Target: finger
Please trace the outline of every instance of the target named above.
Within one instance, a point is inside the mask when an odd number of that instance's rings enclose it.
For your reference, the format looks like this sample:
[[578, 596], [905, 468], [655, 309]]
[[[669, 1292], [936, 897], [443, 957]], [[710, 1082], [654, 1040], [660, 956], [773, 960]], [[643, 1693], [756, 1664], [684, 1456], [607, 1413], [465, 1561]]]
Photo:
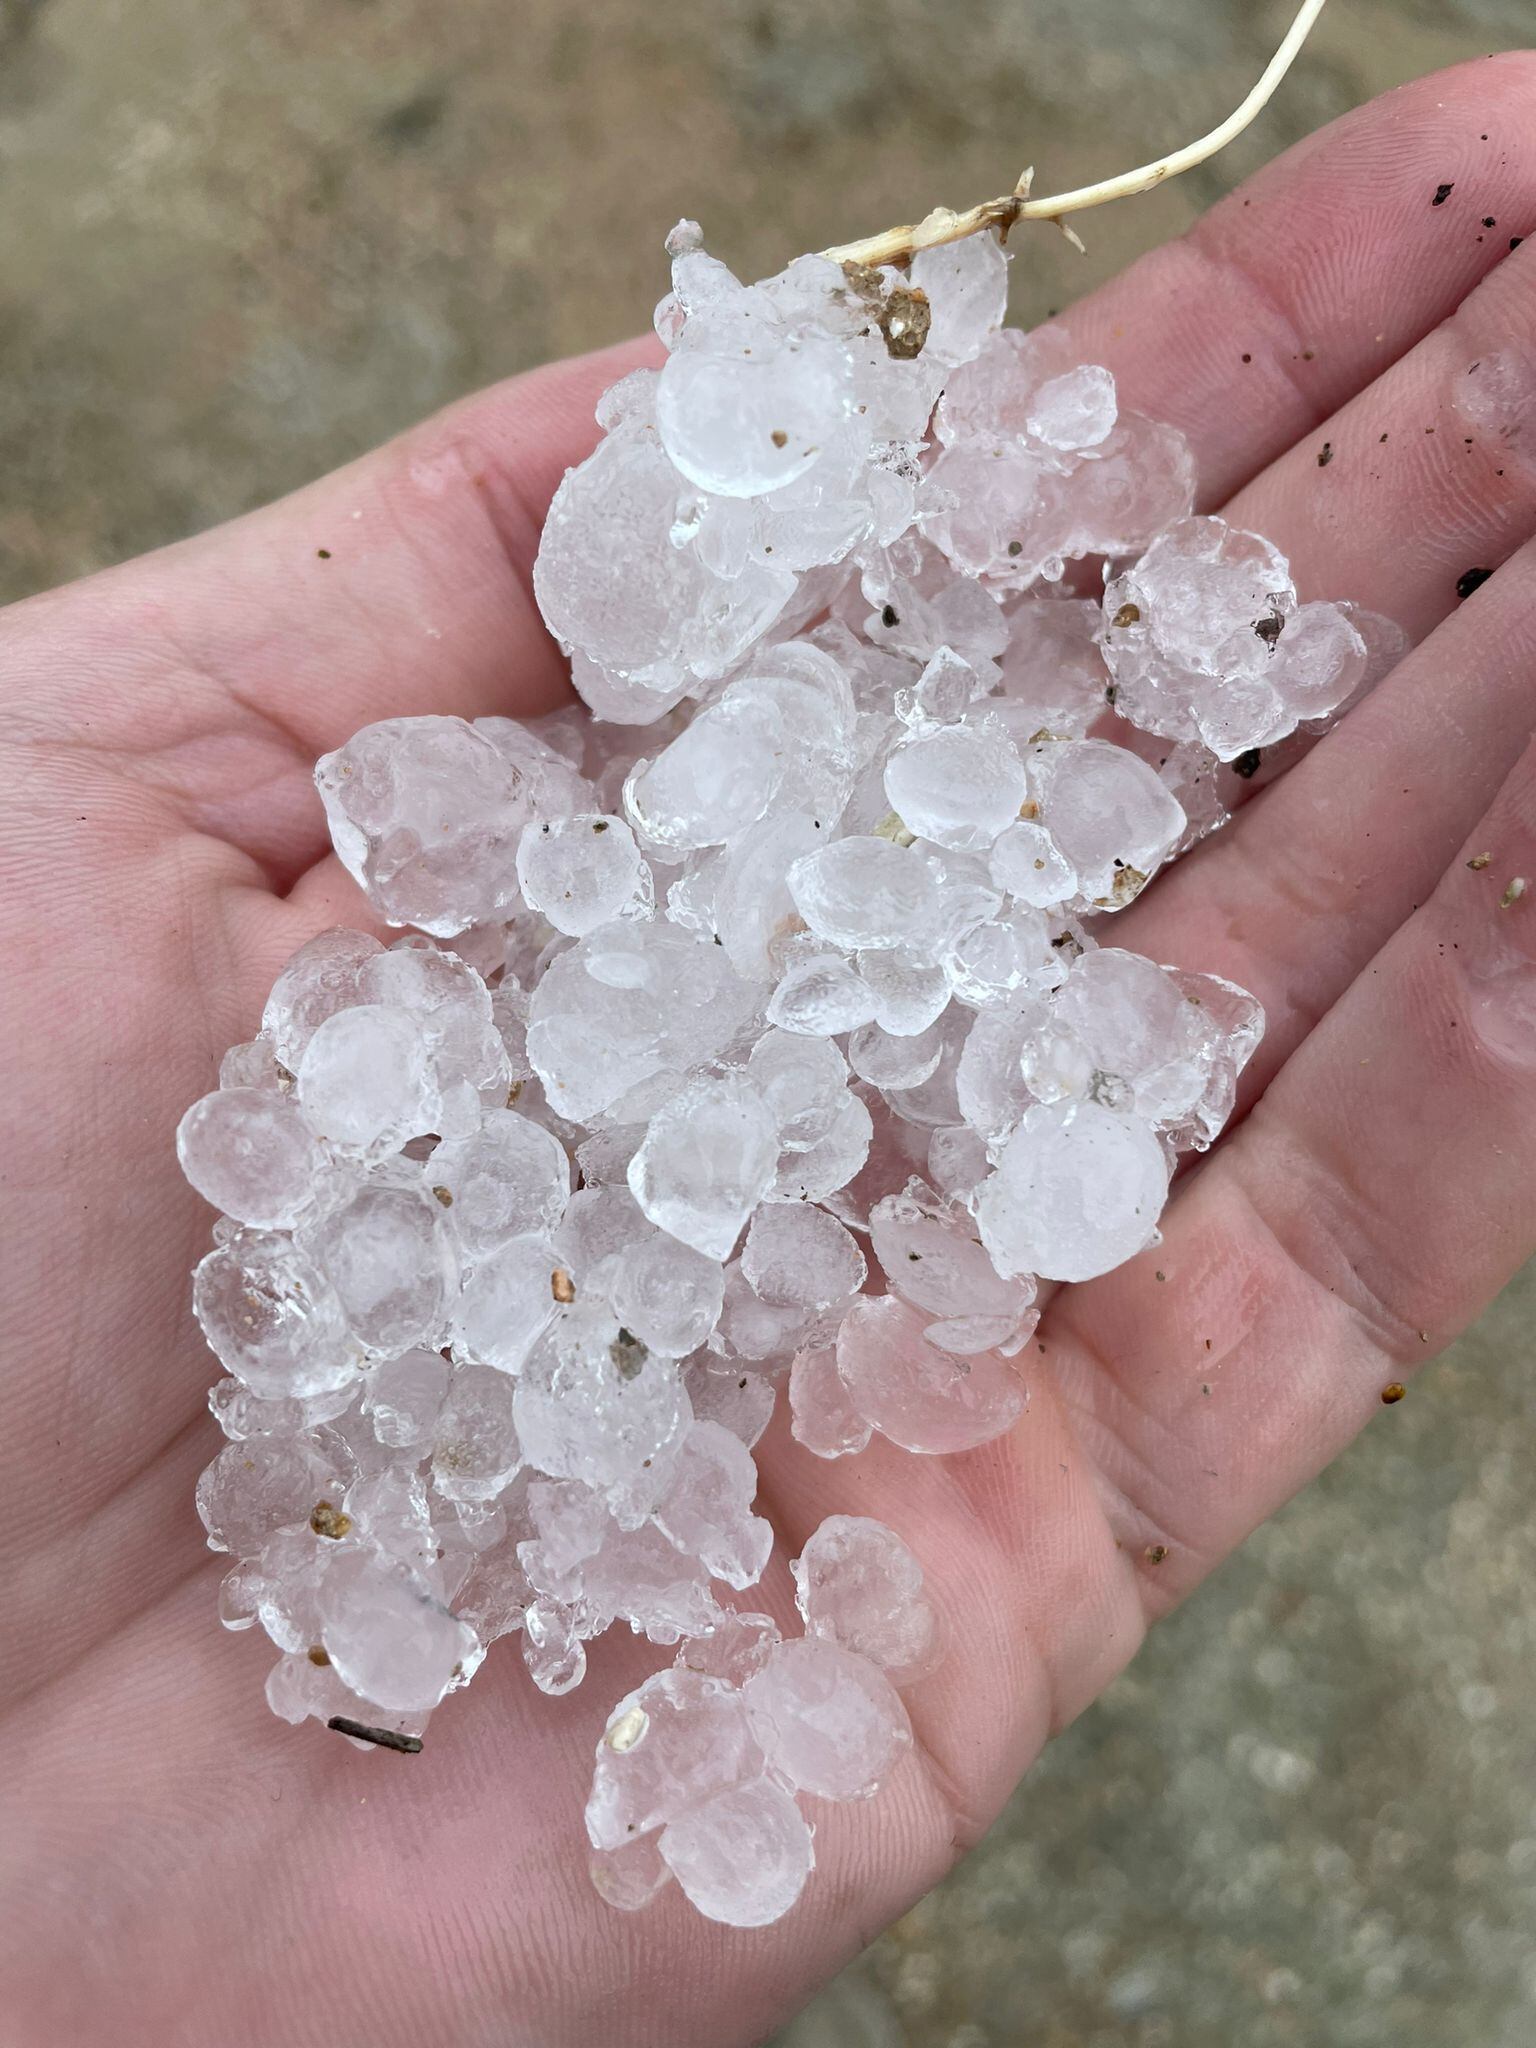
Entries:
[[[1536, 221], [1536, 53], [1514, 52], [1443, 70], [1351, 112], [1288, 151], [1213, 208], [1183, 237], [1143, 258], [1063, 317], [1083, 357], [1115, 370], [1125, 404], [1183, 428], [1195, 446], [1203, 505], [1214, 506], [1346, 402], [1448, 315]], [[1452, 190], [1438, 207], [1433, 194], [1447, 182]]]
[[[1081, 1439], [1138, 1530], [1156, 1528], [1171, 1554], [1156, 1579], [1158, 1602], [1187, 1586], [1342, 1448], [1381, 1404], [1382, 1393], [1467, 1326], [1532, 1251], [1536, 1208], [1536, 885], [1515, 899], [1506, 886], [1518, 874], [1536, 879], [1536, 747], [1528, 748], [1425, 904], [1404, 923], [1277, 1077], [1244, 1125], [1169, 1207], [1162, 1245], [1104, 1280], [1059, 1296], [1050, 1319], [1057, 1385], [1072, 1405]], [[1465, 865], [1481, 849], [1492, 854], [1486, 871]]]
[[1241, 1108], [1254, 1099], [1395, 930], [1425, 902], [1526, 745], [1536, 716], [1536, 542], [1531, 542], [1489, 581], [1309, 754], [1116, 919], [1112, 941], [1167, 963], [1220, 974], [1251, 990], [1265, 1006], [1266, 1033], [1242, 1081]]

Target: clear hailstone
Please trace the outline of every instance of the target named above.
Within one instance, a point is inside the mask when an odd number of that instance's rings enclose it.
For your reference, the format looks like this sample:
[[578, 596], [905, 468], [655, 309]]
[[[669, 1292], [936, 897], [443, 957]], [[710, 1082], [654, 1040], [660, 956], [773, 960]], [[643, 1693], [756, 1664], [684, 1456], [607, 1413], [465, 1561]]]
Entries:
[[301, 1057], [297, 1076], [299, 1105], [309, 1126], [340, 1150], [365, 1156], [396, 1149], [411, 1138], [433, 1130], [440, 1106], [429, 1045], [414, 1016], [394, 1006], [368, 1004], [336, 1012], [314, 1031]]
[[1021, 989], [1008, 1001], [980, 1011], [970, 1029], [955, 1071], [955, 1090], [960, 1117], [985, 1140], [997, 1143], [1011, 1131], [1032, 1099], [1022, 1077], [1021, 1062], [1024, 1045], [1039, 1023], [1045, 1000], [1033, 990]]
[[292, 1076], [277, 1064], [274, 1041], [263, 1031], [253, 1040], [229, 1048], [221, 1059], [218, 1072], [218, 1085], [221, 1090], [252, 1089], [286, 1093], [291, 1086]]
[[890, 841], [875, 836], [855, 836], [835, 842], [796, 862], [789, 871], [788, 884], [795, 906], [812, 932], [834, 944], [851, 949], [879, 949], [922, 941], [936, 910], [937, 888], [927, 864]]
[[1200, 739], [1224, 759], [1279, 738], [1297, 722], [1276, 686], [1286, 674], [1273, 660], [1297, 603], [1287, 561], [1269, 542], [1210, 517], [1181, 520], [1153, 541], [1135, 567], [1106, 586], [1102, 641], [1116, 687], [1116, 707], [1140, 726], [1176, 739]]
[[1033, 394], [1026, 420], [1028, 434], [1054, 450], [1072, 453], [1096, 447], [1106, 439], [1115, 424], [1118, 411], [1114, 376], [1101, 366], [1081, 365], [1043, 383]]
[[1102, 619], [1101, 604], [1091, 599], [1037, 597], [1018, 605], [1009, 618], [1009, 643], [1002, 662], [1004, 700], [992, 706], [1021, 744], [1044, 732], [1060, 737], [1082, 737], [1102, 714], [1110, 678], [1098, 640]]
[[1185, 815], [1154, 769], [1124, 748], [1100, 739], [1041, 744], [1029, 753], [1030, 786], [1039, 804], [1041, 818], [1062, 856], [1077, 875], [1082, 893], [1098, 908], [1116, 909], [1131, 901], [1185, 831]]
[[586, 1652], [573, 1611], [558, 1601], [541, 1598], [530, 1603], [523, 1616], [522, 1648], [525, 1665], [534, 1684], [546, 1695], [560, 1697], [578, 1687], [586, 1673]]
[[906, 1712], [889, 1679], [873, 1662], [832, 1640], [809, 1636], [776, 1645], [763, 1669], [748, 1679], [742, 1690], [752, 1731], [773, 1771], [797, 1790], [839, 1801], [867, 1798], [877, 1791], [912, 1738]]
[[940, 1659], [941, 1649], [939, 1617], [925, 1591], [923, 1570], [908, 1546], [889, 1527], [869, 1518], [837, 1515], [824, 1518], [791, 1566], [798, 1605], [808, 1635], [829, 1639], [882, 1668], [894, 1685], [903, 1685], [931, 1671]]
[[577, 938], [616, 917], [649, 907], [650, 877], [628, 826], [619, 818], [589, 813], [532, 823], [523, 834], [517, 857], [517, 873], [524, 900], [560, 931]]
[[630, 1133], [617, 1183], [584, 1186], [575, 1193], [554, 1242], [559, 1263], [570, 1274], [576, 1299], [584, 1300], [593, 1295], [605, 1294], [620, 1255], [632, 1245], [647, 1240], [655, 1229], [635, 1202], [624, 1179], [637, 1134]]
[[911, 948], [899, 946], [890, 949], [861, 952], [857, 959], [857, 969], [875, 1004], [874, 1024], [893, 1037], [918, 1037], [937, 1021], [950, 999], [949, 981], [942, 968]]
[[516, 1426], [513, 1383], [505, 1375], [485, 1365], [471, 1363], [456, 1367], [431, 1429], [432, 1481], [444, 1499], [469, 1503], [492, 1501], [505, 1491], [522, 1465], [522, 1450]]
[[1022, 1384], [1013, 1371], [990, 1353], [962, 1359], [939, 1349], [924, 1334], [930, 1319], [894, 1296], [861, 1297], [853, 1304], [837, 1336], [837, 1366], [853, 1406], [880, 1432], [907, 1450], [945, 1454], [972, 1448], [1005, 1433], [1021, 1415], [1027, 1398]]
[[481, 1258], [465, 1279], [452, 1313], [454, 1355], [478, 1361], [506, 1373], [517, 1373], [556, 1313], [556, 1275], [561, 1263], [548, 1237], [530, 1233], [506, 1240]]
[[779, 786], [785, 735], [777, 709], [754, 698], [720, 701], [700, 712], [663, 752], [638, 767], [625, 788], [626, 807], [635, 826], [648, 843], [674, 851], [718, 845], [733, 839], [763, 815]]
[[1011, 327], [990, 334], [974, 357], [949, 373], [933, 420], [939, 441], [944, 445], [980, 437], [1003, 436], [1016, 440], [1026, 435], [1034, 394], [1045, 381], [1073, 369], [1077, 359], [1066, 329], [1049, 324], [1027, 332]]
[[914, 1035], [897, 1036], [884, 1031], [878, 1024], [870, 1023], [849, 1034], [848, 1055], [850, 1065], [860, 1079], [876, 1087], [904, 1089], [919, 1086], [933, 1074], [941, 1058], [946, 1041], [943, 1030], [937, 1023]]
[[1079, 893], [1079, 878], [1047, 829], [1035, 820], [1019, 820], [1010, 825], [991, 847], [990, 874], [994, 885], [1027, 906], [1046, 909], [1065, 903]]
[[679, 1647], [674, 1663], [676, 1668], [716, 1679], [738, 1687], [764, 1666], [782, 1637], [776, 1622], [766, 1614], [718, 1609], [707, 1631], [685, 1640]]
[[814, 1863], [812, 1832], [791, 1795], [765, 1778], [722, 1793], [668, 1822], [660, 1837], [660, 1853], [688, 1899], [705, 1918], [736, 1928], [766, 1926], [782, 1918], [800, 1896]]
[[[1034, 1287], [1025, 1280], [1000, 1276], [975, 1234], [971, 1220], [963, 1211], [940, 1202], [922, 1182], [913, 1178], [901, 1193], [885, 1197], [871, 1208], [869, 1220], [871, 1244], [891, 1291], [933, 1318], [924, 1334], [942, 1349], [963, 1354], [1014, 1344], [1033, 1324]], [[982, 1342], [966, 1341], [973, 1327], [981, 1334]]]
[[892, 753], [885, 768], [885, 789], [895, 811], [912, 833], [935, 844], [962, 850], [987, 848], [1017, 816], [1026, 794], [1025, 771], [1011, 740], [1002, 726], [985, 720], [972, 725], [937, 726], [917, 733]]
[[197, 1487], [197, 1508], [208, 1534], [209, 1547], [244, 1558], [256, 1555], [274, 1532], [295, 1523], [306, 1523], [320, 1500], [340, 1501], [356, 1468], [344, 1441], [333, 1431], [321, 1429], [299, 1435], [263, 1435], [227, 1445], [203, 1472]]
[[478, 1130], [466, 1137], [444, 1142], [433, 1152], [426, 1174], [436, 1198], [446, 1208], [452, 1232], [468, 1257], [479, 1258], [517, 1235], [552, 1233], [563, 1217], [570, 1192], [570, 1164], [564, 1148], [549, 1131], [513, 1110], [494, 1108], [484, 1112]]
[[183, 1172], [199, 1194], [234, 1220], [259, 1229], [282, 1229], [298, 1221], [312, 1201], [325, 1162], [319, 1147], [289, 1096], [262, 1088], [235, 1086], [207, 1095], [186, 1112], [176, 1134], [177, 1151]]
[[671, 1873], [661, 1856], [657, 1836], [647, 1835], [635, 1839], [613, 1850], [592, 1850], [589, 1861], [589, 1871], [594, 1888], [605, 1903], [622, 1911], [638, 1911], [649, 1905], [671, 1880]]
[[779, 971], [775, 943], [796, 926], [796, 913], [785, 877], [792, 863], [824, 842], [825, 835], [812, 816], [798, 809], [774, 812], [733, 839], [720, 856], [721, 865], [716, 872], [712, 911], [715, 933], [735, 973], [749, 980], [773, 979]]
[[671, 1644], [705, 1626], [714, 1606], [707, 1565], [675, 1546], [657, 1525], [647, 1524], [629, 1531], [607, 1523], [599, 1545], [581, 1569], [578, 1609], [593, 1618], [593, 1634], [617, 1617], [656, 1643]]
[[863, 1167], [869, 1155], [874, 1125], [869, 1108], [851, 1089], [845, 1093], [832, 1128], [816, 1144], [800, 1152], [785, 1152], [770, 1197], [776, 1202], [823, 1202], [849, 1184]]
[[679, 471], [700, 489], [729, 498], [753, 498], [783, 488], [811, 470], [852, 407], [851, 366], [845, 352], [830, 342], [788, 343], [777, 348], [765, 333], [756, 345], [716, 354], [690, 351], [674, 354], [662, 370], [656, 396], [656, 416], [664, 447]]
[[460, 718], [430, 716], [387, 720], [362, 729], [340, 749], [318, 760], [315, 777], [338, 855], [387, 921], [444, 936], [507, 915], [517, 902], [516, 848], [529, 814], [521, 772], [488, 737]]
[[500, 1541], [478, 1555], [454, 1601], [455, 1610], [486, 1646], [506, 1635], [515, 1633], [523, 1627], [525, 1615], [534, 1598], [512, 1541]]
[[478, 1117], [480, 1091], [493, 1100], [503, 1100], [510, 1080], [507, 1050], [496, 1027], [492, 998], [481, 976], [469, 962], [419, 934], [407, 934], [382, 953], [365, 960], [358, 973], [359, 1000], [411, 1011], [426, 1038], [438, 1084], [446, 1092], [461, 1083], [470, 1124]]
[[293, 955], [276, 979], [263, 1012], [263, 1036], [271, 1040], [277, 1061], [290, 1072], [295, 1072], [306, 1045], [318, 1026], [335, 1012], [359, 1002], [358, 978], [365, 963], [385, 950], [376, 938], [343, 928], [333, 928], [317, 934]]
[[941, 647], [924, 667], [910, 694], [910, 710], [903, 710], [903, 697], [898, 695], [897, 708], [909, 722], [920, 725], [925, 722], [948, 724], [960, 718], [976, 696], [982, 694], [984, 686], [976, 669], [948, 647]]
[[816, 1312], [801, 1306], [787, 1306], [765, 1303], [748, 1284], [738, 1260], [727, 1269], [725, 1302], [718, 1334], [722, 1361], [751, 1363], [773, 1371], [804, 1341], [816, 1320]]
[[857, 1453], [865, 1448], [872, 1434], [872, 1426], [853, 1405], [838, 1370], [834, 1348], [801, 1350], [794, 1358], [789, 1379], [789, 1397], [792, 1435], [818, 1457], [829, 1459]]
[[454, 1685], [468, 1680], [484, 1654], [472, 1630], [440, 1604], [426, 1579], [401, 1561], [361, 1548], [337, 1559], [328, 1570], [320, 1595], [323, 1646], [342, 1681], [364, 1699], [390, 1710], [419, 1711], [435, 1706]]
[[1026, 985], [1048, 993], [1061, 981], [1060, 956], [1051, 949], [1052, 930], [1040, 911], [1025, 907], [980, 923], [961, 936], [945, 956], [945, 965], [955, 997], [973, 1009], [997, 1005]]
[[926, 295], [932, 311], [926, 349], [951, 366], [966, 363], [976, 356], [994, 332], [1001, 327], [1007, 300], [1007, 256], [992, 233], [984, 233], [916, 252], [909, 269], [910, 286]]
[[322, 1269], [284, 1235], [240, 1231], [207, 1255], [194, 1275], [194, 1309], [208, 1343], [225, 1368], [263, 1398], [309, 1398], [346, 1385], [357, 1377], [361, 1350], [350, 1334], [342, 1304]]
[[967, 1124], [932, 1131], [926, 1165], [929, 1180], [942, 1197], [965, 1202], [990, 1168], [985, 1139]]
[[866, 1261], [851, 1233], [833, 1216], [811, 1204], [769, 1203], [756, 1210], [742, 1248], [742, 1272], [754, 1291], [765, 1301], [775, 1305], [824, 1308], [858, 1291], [866, 1276]]
[[1141, 552], [1156, 535], [1191, 512], [1195, 495], [1195, 464], [1190, 443], [1178, 429], [1129, 412], [1121, 414], [1109, 436], [1083, 460], [1076, 462], [1057, 488], [1056, 514], [1062, 555], [1069, 559], [1094, 554], [1125, 556]]
[[744, 1223], [772, 1184], [779, 1152], [774, 1118], [758, 1091], [741, 1075], [692, 1080], [651, 1118], [644, 1141], [631, 1162], [628, 1179], [634, 1197], [653, 1223], [712, 1259], [727, 1258]]
[[208, 1405], [224, 1436], [235, 1442], [253, 1436], [301, 1433], [344, 1413], [355, 1397], [355, 1382], [351, 1377], [340, 1387], [304, 1400], [285, 1397], [263, 1399], [238, 1379], [232, 1376], [216, 1382], [209, 1390]]
[[597, 1745], [593, 1783], [584, 1814], [589, 1839], [597, 1849], [614, 1850], [725, 1791], [762, 1776], [763, 1756], [751, 1732], [741, 1692], [722, 1680], [683, 1670], [659, 1671], [617, 1704]]
[[415, 1176], [399, 1185], [370, 1181], [322, 1218], [308, 1235], [308, 1246], [321, 1263], [341, 1302], [353, 1335], [372, 1353], [394, 1355], [420, 1345], [441, 1342], [450, 1288], [457, 1283], [457, 1263], [443, 1223], [443, 1209]]
[[692, 1417], [676, 1362], [649, 1353], [599, 1305], [580, 1303], [566, 1311], [530, 1361], [516, 1387], [515, 1417], [525, 1459], [548, 1477], [577, 1479], [604, 1495], [621, 1522], [642, 1518], [663, 1494]]
[[773, 1416], [776, 1400], [776, 1384], [761, 1371], [743, 1369], [739, 1360], [709, 1360], [708, 1354], [685, 1367], [683, 1378], [691, 1408], [696, 1420], [717, 1422], [751, 1450], [761, 1438]]
[[382, 1361], [367, 1374], [362, 1407], [380, 1444], [393, 1449], [413, 1448], [430, 1440], [447, 1393], [452, 1367], [438, 1350], [411, 1350], [396, 1358]]
[[1137, 1255], [1152, 1242], [1167, 1191], [1168, 1163], [1149, 1125], [1091, 1101], [1067, 1101], [1030, 1107], [999, 1156], [997, 1170], [980, 1190], [975, 1207], [982, 1238], [999, 1272], [1074, 1281], [1093, 1278]]
[[757, 1485], [756, 1469], [749, 1451], [733, 1434], [715, 1422], [695, 1421], [683, 1440], [668, 1491], [655, 1509], [656, 1526], [680, 1549], [698, 1557], [712, 1575], [739, 1589], [756, 1583], [766, 1565], [773, 1543], [771, 1524], [750, 1512]]
[[854, 1029], [873, 1018], [875, 1002], [866, 984], [841, 954], [809, 952], [792, 957], [769, 1001], [765, 1013], [770, 1024], [781, 1031], [808, 1037], [829, 1037]]
[[686, 1356], [704, 1343], [719, 1320], [725, 1283], [721, 1264], [658, 1229], [624, 1249], [606, 1283], [606, 1294], [616, 1316], [650, 1350], [675, 1359]]
[[749, 1055], [746, 1072], [774, 1116], [780, 1147], [802, 1152], [825, 1137], [833, 1126], [845, 1097], [848, 1068], [842, 1053], [828, 1038], [806, 1036], [771, 1027], [758, 1038]]
[[1296, 723], [1327, 719], [1363, 691], [1372, 663], [1370, 645], [1352, 606], [1317, 602], [1299, 604], [1276, 642], [1267, 678], [1278, 699], [1280, 728], [1272, 736], [1279, 739]]

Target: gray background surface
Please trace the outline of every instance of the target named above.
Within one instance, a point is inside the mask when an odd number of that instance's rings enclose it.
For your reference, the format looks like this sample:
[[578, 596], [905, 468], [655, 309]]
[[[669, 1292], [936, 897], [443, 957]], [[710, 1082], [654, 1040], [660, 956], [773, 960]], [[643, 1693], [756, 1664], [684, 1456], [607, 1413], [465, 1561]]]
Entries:
[[[712, 246], [743, 270], [1003, 187], [1032, 158], [1049, 185], [1072, 184], [1172, 146], [1234, 104], [1280, 34], [1287, 0], [289, 0], [0, 0], [0, 595], [16, 596], [223, 517], [308, 478], [474, 384], [640, 327], [663, 284], [658, 240], [679, 214], [702, 212]], [[1131, 1672], [1042, 1762], [980, 1852], [787, 2030], [785, 2048], [1530, 2048], [1536, 2033], [1536, 1435], [1532, 1275], [1156, 1637]], [[1043, 231], [1015, 267], [1014, 318], [1036, 319], [1183, 223], [1244, 170], [1318, 122], [1417, 72], [1531, 35], [1530, 0], [1334, 0], [1311, 50], [1256, 134], [1179, 185], [1091, 219], [1086, 262]]]

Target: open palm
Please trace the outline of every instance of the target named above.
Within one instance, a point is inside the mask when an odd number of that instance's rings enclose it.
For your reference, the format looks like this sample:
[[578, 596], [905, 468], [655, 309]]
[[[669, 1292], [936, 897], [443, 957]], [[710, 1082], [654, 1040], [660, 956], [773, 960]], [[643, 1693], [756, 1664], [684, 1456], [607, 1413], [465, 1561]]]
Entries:
[[[784, 1560], [829, 1511], [890, 1521], [920, 1556], [951, 1628], [948, 1662], [908, 1693], [918, 1744], [872, 1806], [816, 1809], [818, 1870], [800, 1906], [777, 1927], [745, 1934], [702, 1923], [673, 1893], [632, 1919], [602, 1907], [588, 1885], [579, 1814], [605, 1709], [659, 1660], [644, 1642], [604, 1640], [580, 1693], [546, 1700], [505, 1648], [435, 1720], [422, 1757], [363, 1756], [311, 1723], [289, 1729], [261, 1701], [262, 1644], [221, 1635], [190, 1494], [215, 1444], [203, 1397], [214, 1368], [189, 1317], [187, 1272], [206, 1242], [207, 1212], [178, 1177], [170, 1139], [182, 1108], [212, 1085], [220, 1050], [252, 1032], [275, 969], [315, 929], [368, 914], [328, 851], [310, 766], [362, 723], [403, 713], [537, 712], [567, 687], [527, 588], [541, 514], [563, 467], [588, 452], [596, 394], [646, 349], [628, 348], [537, 373], [467, 402], [350, 469], [223, 530], [15, 608], [0, 618], [7, 1081], [5, 1353], [0, 1435], [0, 2029], [7, 2043], [373, 2048], [724, 2048], [756, 2039], [944, 1871], [990, 1820], [1037, 1749], [1127, 1663], [1147, 1626], [1350, 1438], [1396, 1381], [1466, 1324], [1536, 1244], [1536, 541], [1536, 252], [1510, 253], [1536, 216], [1536, 59], [1473, 64], [1383, 100], [1291, 153], [1175, 243], [1066, 316], [1084, 358], [1112, 366], [1126, 402], [1191, 434], [1208, 508], [1275, 538], [1306, 597], [1352, 597], [1403, 622], [1417, 649], [1342, 725], [1117, 921], [1115, 943], [1254, 989], [1271, 1020], [1230, 1135], [1174, 1195], [1161, 1246], [1100, 1282], [1058, 1292], [1024, 1361], [1032, 1402], [1012, 1436], [962, 1457], [915, 1459], [882, 1443], [829, 1467], [774, 1428], [760, 1449], [762, 1498], [782, 1538], [761, 1593], [783, 1620], [793, 1604]], [[1468, 569], [1496, 570], [1461, 607]]]

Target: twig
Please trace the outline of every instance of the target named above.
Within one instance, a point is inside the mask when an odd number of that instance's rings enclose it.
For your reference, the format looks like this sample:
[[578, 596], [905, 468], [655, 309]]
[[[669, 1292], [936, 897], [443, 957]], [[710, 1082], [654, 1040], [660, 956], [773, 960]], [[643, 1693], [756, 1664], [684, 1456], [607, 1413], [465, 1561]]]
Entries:
[[353, 1738], [406, 1754], [420, 1754], [424, 1745], [419, 1737], [405, 1735], [395, 1731], [373, 1727], [345, 1716], [333, 1716], [327, 1720], [327, 1728]]
[[834, 263], [874, 266], [905, 263], [916, 251], [958, 241], [985, 229], [996, 228], [1003, 239], [1019, 220], [1052, 220], [1076, 244], [1077, 238], [1065, 224], [1064, 216], [1145, 191], [1211, 158], [1245, 129], [1269, 101], [1304, 44], [1327, 0], [1303, 0], [1288, 32], [1254, 87], [1228, 118], [1202, 138], [1151, 163], [1088, 186], [1037, 199], [1028, 197], [1032, 172], [1027, 171], [1011, 193], [957, 214], [941, 207], [917, 225], [896, 227], [861, 241], [820, 252]]

